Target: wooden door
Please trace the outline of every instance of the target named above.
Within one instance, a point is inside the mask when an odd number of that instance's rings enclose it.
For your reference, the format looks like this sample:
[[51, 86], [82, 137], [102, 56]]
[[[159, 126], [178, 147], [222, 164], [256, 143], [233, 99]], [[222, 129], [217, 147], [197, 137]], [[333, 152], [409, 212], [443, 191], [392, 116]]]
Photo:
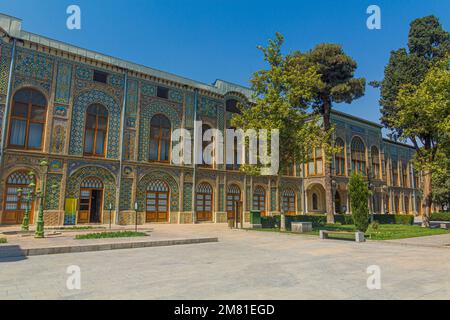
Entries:
[[169, 218], [169, 207], [168, 209], [169, 193], [166, 191], [147, 191], [146, 198], [146, 222], [150, 223], [153, 222], [168, 222]]
[[199, 186], [196, 195], [196, 209], [197, 221], [201, 222], [208, 221], [212, 221], [213, 196], [211, 186], [208, 184], [203, 184]]
[[233, 219], [235, 218], [236, 202], [240, 203], [241, 199], [241, 192], [239, 187], [235, 185], [232, 185], [228, 188], [227, 193], [227, 214], [228, 220]]

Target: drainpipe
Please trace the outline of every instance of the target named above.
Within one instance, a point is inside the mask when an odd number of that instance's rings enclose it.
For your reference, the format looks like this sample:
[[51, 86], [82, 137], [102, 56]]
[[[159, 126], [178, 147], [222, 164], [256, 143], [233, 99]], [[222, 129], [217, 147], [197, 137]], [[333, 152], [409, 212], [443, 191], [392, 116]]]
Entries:
[[4, 112], [2, 122], [2, 131], [0, 147], [0, 167], [3, 167], [4, 156], [6, 141], [7, 121], [9, 117], [10, 105], [12, 82], [13, 71], [15, 63], [16, 41], [14, 37], [13, 43], [9, 75], [7, 93]]
[[193, 154], [193, 176], [192, 182], [193, 180], [192, 197], [192, 213], [193, 211], [192, 223], [195, 224], [197, 219], [196, 214], [196, 204], [195, 200], [196, 188], [196, 172], [197, 152], [197, 148], [196, 144], [197, 138], [197, 122], [198, 100], [198, 89], [194, 89], [194, 133]]
[[120, 201], [120, 192], [122, 176], [123, 156], [123, 144], [125, 128], [125, 116], [127, 100], [127, 91], [128, 73], [129, 72], [125, 71], [124, 84], [124, 94], [122, 110], [121, 117], [121, 136], [119, 144], [119, 171], [116, 195], [116, 208], [115, 225], [119, 224]]

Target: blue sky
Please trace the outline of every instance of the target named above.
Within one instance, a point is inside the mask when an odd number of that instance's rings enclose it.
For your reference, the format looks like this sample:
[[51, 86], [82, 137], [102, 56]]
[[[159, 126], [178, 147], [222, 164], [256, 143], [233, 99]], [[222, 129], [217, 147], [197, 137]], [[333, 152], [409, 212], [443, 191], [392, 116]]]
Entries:
[[[286, 37], [285, 51], [299, 50], [305, 51], [322, 42], [333, 42], [343, 45], [345, 51], [358, 62], [357, 77], [365, 77], [368, 81], [381, 79], [391, 50], [406, 46], [409, 24], [413, 19], [432, 14], [438, 17], [446, 30], [450, 30], [450, 0], [315, 0], [311, 1], [301, 0], [292, 1], [282, 0], [189, 0], [39, 0], [0, 0], [0, 12], [21, 18], [25, 30], [79, 46], [210, 84], [217, 78], [247, 86], [253, 72], [265, 66], [262, 57], [256, 46], [264, 43], [278, 31]], [[367, 86], [366, 95], [349, 105], [343, 104], [335, 107], [339, 110], [377, 122], [380, 117], [378, 101], [379, 91]], [[68, 30], [66, 26], [66, 8], [72, 4], [80, 5], [82, 13], [82, 30]], [[366, 8], [372, 4], [380, 5], [382, 17], [382, 30], [368, 30], [366, 26]]]

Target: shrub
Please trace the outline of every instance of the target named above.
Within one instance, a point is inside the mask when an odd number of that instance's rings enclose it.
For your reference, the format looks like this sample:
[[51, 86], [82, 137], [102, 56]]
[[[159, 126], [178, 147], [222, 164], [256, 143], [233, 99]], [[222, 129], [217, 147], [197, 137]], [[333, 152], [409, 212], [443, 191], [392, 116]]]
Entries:
[[0, 238], [0, 244], [4, 244], [7, 243], [7, 239], [5, 238]]
[[143, 232], [125, 231], [119, 231], [117, 232], [108, 232], [96, 233], [84, 234], [76, 235], [75, 239], [78, 240], [96, 239], [113, 238], [135, 237], [142, 237], [147, 236], [147, 234]]
[[352, 214], [355, 226], [357, 230], [362, 232], [366, 232], [369, 225], [369, 217], [368, 198], [370, 193], [366, 184], [363, 178], [360, 174], [352, 174], [349, 183], [349, 191], [351, 203]]
[[341, 215], [335, 215], [335, 223], [339, 223], [343, 225], [352, 225], [354, 222], [352, 215], [347, 214], [343, 214]]
[[412, 215], [396, 215], [388, 214], [384, 215], [376, 214], [372, 217], [374, 217], [374, 221], [376, 221], [380, 224], [398, 224], [409, 225], [413, 225], [414, 221], [414, 216]]
[[450, 212], [436, 212], [431, 214], [430, 221], [450, 221]]

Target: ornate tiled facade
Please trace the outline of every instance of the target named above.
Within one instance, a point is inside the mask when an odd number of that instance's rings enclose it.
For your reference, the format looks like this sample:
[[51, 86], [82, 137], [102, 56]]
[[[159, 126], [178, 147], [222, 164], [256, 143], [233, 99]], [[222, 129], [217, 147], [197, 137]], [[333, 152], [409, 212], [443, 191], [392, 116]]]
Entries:
[[[214, 168], [195, 167], [195, 180], [192, 165], [181, 166], [149, 161], [150, 135], [150, 123], [154, 115], [162, 114], [170, 121], [171, 129], [184, 128], [193, 132], [195, 109], [200, 120], [222, 131], [228, 126], [233, 113], [227, 110], [227, 101], [237, 101], [245, 105], [252, 103], [253, 94], [249, 89], [220, 80], [211, 85], [205, 84], [66, 45], [60, 46], [53, 41], [39, 36], [27, 37], [27, 31], [15, 32], [25, 37], [16, 42], [12, 79], [8, 79], [14, 43], [7, 29], [4, 34], [0, 39], [0, 119], [0, 130], [10, 130], [8, 118], [4, 118], [4, 104], [10, 109], [16, 92], [25, 88], [32, 88], [42, 93], [47, 100], [46, 117], [41, 150], [22, 150], [9, 147], [8, 141], [3, 141], [6, 151], [3, 157], [0, 178], [0, 225], [2, 220], [6, 182], [9, 175], [16, 171], [36, 172], [37, 186], [45, 185], [45, 219], [47, 224], [77, 224], [79, 220], [82, 186], [95, 177], [100, 183], [87, 190], [92, 191], [91, 206], [99, 206], [100, 216], [99, 222], [108, 223], [111, 209], [113, 223], [132, 224], [137, 215], [139, 224], [148, 220], [147, 208], [152, 206], [152, 199], [147, 197], [147, 189], [151, 182], [157, 180], [168, 185], [166, 223], [192, 223], [195, 218], [193, 199], [199, 183], [209, 183], [213, 191], [210, 221], [219, 223], [227, 220], [227, 191], [232, 184], [239, 189], [246, 220], [253, 205], [253, 192], [257, 185], [265, 190], [264, 209], [267, 214], [278, 214], [282, 208], [283, 193], [295, 197], [293, 212], [297, 214], [324, 212], [324, 180], [321, 174], [309, 174], [307, 164], [296, 164], [290, 175], [282, 177], [280, 191], [276, 186], [277, 177], [250, 177], [238, 171], [231, 171], [221, 164]], [[379, 125], [341, 113], [335, 112], [332, 119], [336, 127], [336, 137], [344, 141], [345, 173], [334, 176], [336, 201], [336, 211], [349, 212], [347, 190], [348, 177], [352, 171], [352, 140], [359, 136], [365, 145], [366, 164], [369, 171], [372, 163], [371, 147], [376, 147], [379, 152], [380, 173], [373, 181], [375, 196], [373, 210], [378, 212], [420, 213], [419, 194], [410, 160], [414, 153], [411, 147], [383, 139]], [[86, 109], [93, 104], [100, 104], [107, 109], [106, 152], [104, 157], [85, 156]], [[1, 25], [16, 25], [20, 29], [20, 21], [0, 14]], [[38, 166], [42, 157], [50, 160], [49, 172]], [[102, 81], [94, 76], [100, 72], [105, 77]], [[6, 101], [10, 84], [9, 101]], [[133, 211], [136, 202], [138, 212]]]

